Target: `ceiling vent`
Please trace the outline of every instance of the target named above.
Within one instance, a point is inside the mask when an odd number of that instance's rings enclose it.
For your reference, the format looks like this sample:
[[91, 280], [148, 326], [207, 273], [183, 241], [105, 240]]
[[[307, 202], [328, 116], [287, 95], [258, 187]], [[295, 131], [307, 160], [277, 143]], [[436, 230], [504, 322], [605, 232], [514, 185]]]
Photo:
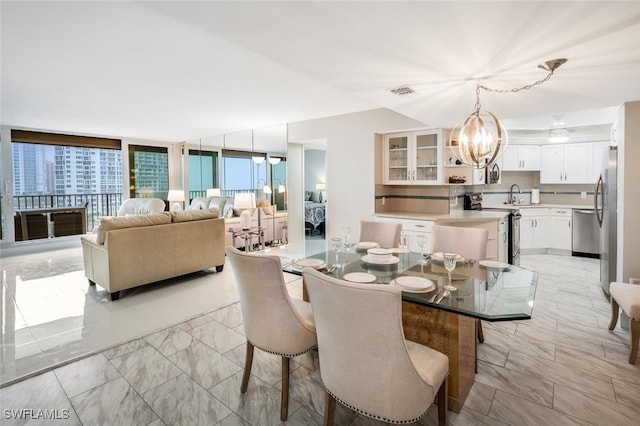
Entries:
[[392, 93], [401, 96], [411, 94], [416, 92], [411, 88], [407, 86], [403, 86], [401, 87], [395, 88], [390, 90], [391, 92]]

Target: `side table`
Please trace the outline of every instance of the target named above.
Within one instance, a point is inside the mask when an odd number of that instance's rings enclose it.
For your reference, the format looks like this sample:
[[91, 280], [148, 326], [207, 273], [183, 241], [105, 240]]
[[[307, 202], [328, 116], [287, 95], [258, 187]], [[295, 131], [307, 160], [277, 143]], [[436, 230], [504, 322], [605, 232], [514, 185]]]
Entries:
[[260, 227], [254, 227], [249, 229], [235, 228], [230, 228], [228, 232], [232, 233], [232, 243], [235, 248], [236, 244], [236, 238], [244, 238], [245, 244], [245, 252], [250, 252], [253, 245], [252, 240], [257, 237], [258, 243], [260, 249], [264, 249], [264, 228]]

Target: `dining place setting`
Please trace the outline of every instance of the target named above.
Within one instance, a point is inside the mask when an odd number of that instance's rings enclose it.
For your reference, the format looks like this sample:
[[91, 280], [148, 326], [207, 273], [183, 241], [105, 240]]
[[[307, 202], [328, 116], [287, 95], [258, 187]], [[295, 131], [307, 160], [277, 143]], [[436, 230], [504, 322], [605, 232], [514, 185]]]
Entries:
[[[538, 273], [486, 257], [487, 231], [483, 229], [434, 226], [429, 236], [413, 236], [414, 240], [401, 239], [401, 226], [391, 223], [362, 222], [357, 240], [351, 241], [351, 230], [345, 227], [321, 246], [313, 241], [285, 245], [265, 250], [261, 254], [279, 256], [283, 272], [302, 276], [302, 301], [315, 303], [309, 292], [307, 279], [314, 277], [327, 283], [329, 290], [339, 285], [358, 290], [350, 304], [355, 309], [358, 305], [358, 295], [380, 288], [379, 294], [395, 294], [400, 296], [402, 324], [405, 338], [447, 354], [450, 368], [448, 381], [456, 386], [448, 386], [448, 402], [454, 411], [460, 411], [469, 392], [476, 365], [476, 341], [483, 342], [481, 321], [525, 320], [531, 318]], [[386, 239], [383, 234], [392, 236]]]

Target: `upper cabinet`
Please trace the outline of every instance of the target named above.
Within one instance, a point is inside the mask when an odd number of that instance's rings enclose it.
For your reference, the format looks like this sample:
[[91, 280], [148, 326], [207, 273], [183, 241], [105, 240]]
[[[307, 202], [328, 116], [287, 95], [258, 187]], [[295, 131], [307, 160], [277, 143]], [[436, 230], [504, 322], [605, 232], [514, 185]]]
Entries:
[[541, 158], [540, 183], [590, 184], [595, 183], [597, 179], [594, 170], [601, 170], [602, 155], [598, 155], [598, 148], [603, 151], [607, 143], [602, 143], [581, 143], [546, 145], [541, 147]]
[[503, 160], [502, 171], [533, 171], [540, 170], [540, 146], [534, 145], [509, 145], [506, 150], [503, 156]]
[[383, 183], [405, 185], [410, 184], [433, 185], [442, 183], [442, 165], [440, 161], [442, 157], [442, 145], [443, 133], [441, 129], [431, 129], [419, 131], [388, 134], [384, 136], [383, 175]]

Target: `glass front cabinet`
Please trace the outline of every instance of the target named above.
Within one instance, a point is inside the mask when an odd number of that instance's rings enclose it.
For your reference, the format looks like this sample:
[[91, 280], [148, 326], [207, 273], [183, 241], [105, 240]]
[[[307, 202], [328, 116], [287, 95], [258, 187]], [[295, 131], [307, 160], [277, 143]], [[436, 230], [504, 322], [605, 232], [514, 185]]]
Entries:
[[388, 134], [384, 136], [383, 177], [383, 183], [403, 185], [411, 184], [426, 185], [442, 184], [442, 165], [439, 161], [442, 157], [442, 129], [431, 129], [419, 131]]

